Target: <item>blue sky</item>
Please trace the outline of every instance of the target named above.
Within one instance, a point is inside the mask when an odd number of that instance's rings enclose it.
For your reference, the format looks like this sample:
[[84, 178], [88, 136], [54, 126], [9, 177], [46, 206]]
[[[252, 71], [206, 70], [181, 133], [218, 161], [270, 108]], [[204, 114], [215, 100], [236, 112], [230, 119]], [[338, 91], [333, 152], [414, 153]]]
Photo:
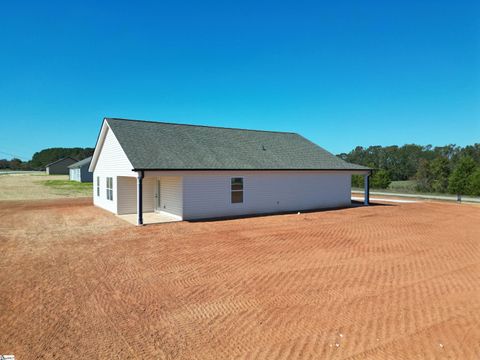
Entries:
[[107, 116], [209, 125], [298, 132], [334, 153], [349, 151], [355, 146], [384, 145], [412, 143], [442, 145], [450, 143], [464, 145], [480, 142], [480, 2], [475, 1], [204, 1], [89, 1], [3, 2], [0, 16], [0, 158], [14, 154], [29, 159], [34, 152], [47, 147], [94, 146], [102, 118]]

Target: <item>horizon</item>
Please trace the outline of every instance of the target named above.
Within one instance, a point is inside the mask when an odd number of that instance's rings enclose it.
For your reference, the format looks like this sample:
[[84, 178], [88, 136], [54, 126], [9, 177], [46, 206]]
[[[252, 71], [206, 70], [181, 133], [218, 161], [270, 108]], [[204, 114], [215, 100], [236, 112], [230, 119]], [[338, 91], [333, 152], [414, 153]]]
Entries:
[[0, 158], [18, 157], [25, 161], [42, 149], [58, 147], [94, 147], [102, 119], [106, 117], [145, 119], [175, 123], [298, 133], [334, 154], [347, 153], [357, 146], [402, 146], [408, 144], [443, 146], [453, 144], [463, 147], [479, 142], [480, 118], [480, 3], [473, 1], [404, 2], [396, 4], [369, 1], [361, 4], [351, 1], [330, 4], [282, 2], [244, 2], [235, 5], [213, 2], [163, 3], [92, 2], [6, 4], [0, 18], [0, 39], [4, 47], [0, 65], [4, 69], [0, 86]]

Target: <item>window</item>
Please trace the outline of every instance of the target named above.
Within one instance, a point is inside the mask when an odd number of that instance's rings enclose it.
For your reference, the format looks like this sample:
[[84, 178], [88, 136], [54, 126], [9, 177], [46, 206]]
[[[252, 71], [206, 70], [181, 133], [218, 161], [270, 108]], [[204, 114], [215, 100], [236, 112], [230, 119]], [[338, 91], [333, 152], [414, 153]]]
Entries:
[[243, 178], [231, 178], [231, 203], [243, 203]]
[[100, 178], [101, 177], [97, 176], [97, 180], [96, 184], [97, 188], [97, 197], [100, 197]]
[[106, 189], [107, 199], [109, 200], [113, 200], [113, 178], [111, 177], [107, 177], [106, 180]]

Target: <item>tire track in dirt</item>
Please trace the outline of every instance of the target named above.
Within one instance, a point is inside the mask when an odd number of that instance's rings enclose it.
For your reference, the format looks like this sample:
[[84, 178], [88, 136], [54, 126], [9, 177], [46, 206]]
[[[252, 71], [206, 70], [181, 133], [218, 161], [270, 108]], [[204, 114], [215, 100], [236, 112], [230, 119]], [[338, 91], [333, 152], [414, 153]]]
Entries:
[[21, 202], [6, 205], [0, 202], [0, 216], [6, 220], [0, 224], [0, 250], [5, 255], [0, 264], [0, 285], [8, 291], [0, 293], [0, 323], [9, 325], [0, 335], [0, 353], [14, 353], [20, 358], [58, 357], [71, 358], [80, 353], [88, 357], [113, 358], [128, 354], [132, 358], [187, 359], [241, 359], [444, 358], [476, 359], [480, 351], [480, 312], [479, 225], [480, 207], [432, 203], [364, 207], [342, 210], [198, 223], [185, 222], [140, 228], [132, 227], [86, 202], [40, 202], [30, 206]]

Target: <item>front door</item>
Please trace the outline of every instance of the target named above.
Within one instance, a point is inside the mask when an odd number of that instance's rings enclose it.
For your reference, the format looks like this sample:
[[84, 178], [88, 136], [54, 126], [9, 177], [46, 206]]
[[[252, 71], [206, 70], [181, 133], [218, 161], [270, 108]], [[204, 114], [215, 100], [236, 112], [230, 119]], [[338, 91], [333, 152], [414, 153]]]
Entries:
[[161, 211], [161, 183], [160, 179], [158, 179], [156, 180], [155, 193], [155, 211]]

